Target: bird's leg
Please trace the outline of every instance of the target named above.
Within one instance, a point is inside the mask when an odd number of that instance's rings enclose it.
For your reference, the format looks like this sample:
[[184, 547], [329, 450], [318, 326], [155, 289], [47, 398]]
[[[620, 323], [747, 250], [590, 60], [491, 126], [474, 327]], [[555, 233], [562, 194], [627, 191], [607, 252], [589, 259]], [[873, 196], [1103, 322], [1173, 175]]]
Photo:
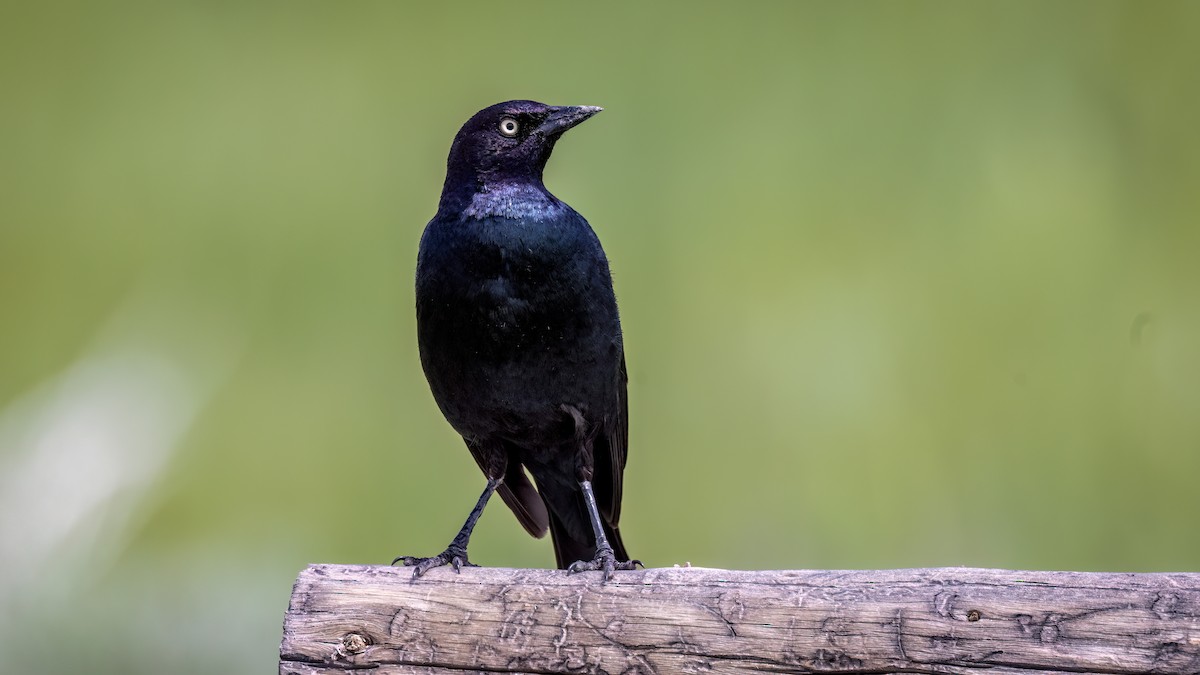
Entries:
[[594, 462], [592, 439], [586, 432], [586, 426], [581, 412], [573, 406], [563, 406], [563, 410], [571, 416], [575, 424], [577, 449], [577, 474], [595, 537], [596, 553], [592, 561], [575, 561], [567, 567], [569, 574], [584, 571], [603, 571], [602, 583], [606, 583], [612, 577], [614, 570], [634, 570], [641, 562], [636, 560], [626, 561], [616, 560], [614, 551], [608, 541], [594, 495], [591, 482], [593, 474]]
[[[406, 566], [414, 566], [413, 579], [421, 577], [428, 570], [449, 564], [458, 573], [463, 566], [473, 567], [478, 566], [468, 561], [467, 548], [471, 534], [489, 499], [502, 482], [502, 478], [489, 478], [486, 486], [477, 503], [470, 513], [465, 523], [445, 551], [438, 555], [426, 558], [407, 556], [399, 556], [392, 561], [393, 566], [400, 561]], [[498, 474], [503, 477], [503, 471]]]
[[613, 576], [614, 570], [635, 570], [640, 562], [636, 560], [624, 561], [618, 561], [604, 531], [592, 488], [590, 480], [582, 480], [580, 484], [585, 500], [595, 537], [596, 551], [595, 557], [590, 561], [577, 561], [568, 566], [568, 572], [573, 573], [598, 570], [603, 571], [602, 583], [606, 582]]

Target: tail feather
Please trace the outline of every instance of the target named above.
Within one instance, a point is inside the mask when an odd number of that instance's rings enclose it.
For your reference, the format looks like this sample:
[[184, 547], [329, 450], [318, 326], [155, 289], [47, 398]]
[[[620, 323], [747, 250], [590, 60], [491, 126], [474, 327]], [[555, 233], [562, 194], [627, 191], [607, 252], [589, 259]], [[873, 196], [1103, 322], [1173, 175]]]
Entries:
[[505, 479], [501, 484], [498, 491], [503, 500], [513, 512], [526, 531], [535, 538], [541, 538], [546, 534], [548, 522], [547, 510], [544, 502], [526, 474], [520, 463], [509, 460]]

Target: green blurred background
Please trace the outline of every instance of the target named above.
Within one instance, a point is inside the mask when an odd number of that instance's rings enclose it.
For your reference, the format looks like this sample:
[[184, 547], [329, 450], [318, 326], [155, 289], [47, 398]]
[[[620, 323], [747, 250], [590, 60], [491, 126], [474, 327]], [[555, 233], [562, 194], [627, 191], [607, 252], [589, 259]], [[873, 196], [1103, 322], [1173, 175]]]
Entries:
[[[0, 12], [0, 643], [6, 672], [272, 672], [289, 585], [306, 562], [385, 563], [400, 553], [431, 554], [446, 546], [482, 487], [482, 476], [431, 400], [416, 356], [411, 279], [419, 234], [436, 207], [450, 138], [476, 109], [513, 97], [607, 108], [560, 143], [545, 177], [550, 189], [590, 219], [610, 254], [627, 335], [632, 423], [623, 530], [632, 553], [649, 563], [748, 568], [858, 568], [956, 565], [1093, 570], [1200, 570], [1200, 489], [1200, 132], [1200, 6], [1194, 3], [662, 4], [294, 2], [7, 4]], [[477, 529], [471, 557], [490, 566], [552, 565], [549, 542], [529, 539], [504, 507], [493, 505]]]

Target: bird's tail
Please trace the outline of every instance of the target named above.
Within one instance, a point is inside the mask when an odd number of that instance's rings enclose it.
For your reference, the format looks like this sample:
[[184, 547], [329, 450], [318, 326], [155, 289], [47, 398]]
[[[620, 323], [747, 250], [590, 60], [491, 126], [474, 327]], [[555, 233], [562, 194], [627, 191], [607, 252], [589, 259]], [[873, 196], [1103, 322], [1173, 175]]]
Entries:
[[[592, 561], [596, 554], [595, 544], [590, 537], [584, 541], [573, 538], [555, 514], [551, 510], [550, 515], [550, 532], [556, 556], [557, 565], [559, 569], [565, 569], [575, 561]], [[608, 541], [614, 552], [615, 558], [619, 561], [626, 561], [630, 559], [627, 553], [618, 528], [605, 523], [602, 523]]]

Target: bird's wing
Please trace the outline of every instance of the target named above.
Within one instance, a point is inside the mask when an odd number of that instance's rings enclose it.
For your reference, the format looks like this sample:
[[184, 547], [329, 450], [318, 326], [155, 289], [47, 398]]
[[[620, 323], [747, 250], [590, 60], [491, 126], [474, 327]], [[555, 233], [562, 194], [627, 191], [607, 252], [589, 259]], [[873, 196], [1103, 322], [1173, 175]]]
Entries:
[[596, 457], [594, 482], [597, 489], [599, 506], [606, 523], [615, 527], [619, 522], [622, 498], [623, 474], [627, 459], [628, 437], [628, 418], [627, 373], [624, 354], [622, 353], [619, 375], [617, 417], [606, 425], [605, 434], [608, 447], [607, 458], [598, 453]]
[[[525, 472], [523, 465], [510, 456], [504, 479], [497, 491], [502, 499], [514, 513], [521, 524], [528, 533], [536, 538], [544, 537], [549, 527], [549, 517], [543, 500]], [[466, 440], [467, 446], [480, 468], [486, 472], [482, 449], [476, 444]]]

